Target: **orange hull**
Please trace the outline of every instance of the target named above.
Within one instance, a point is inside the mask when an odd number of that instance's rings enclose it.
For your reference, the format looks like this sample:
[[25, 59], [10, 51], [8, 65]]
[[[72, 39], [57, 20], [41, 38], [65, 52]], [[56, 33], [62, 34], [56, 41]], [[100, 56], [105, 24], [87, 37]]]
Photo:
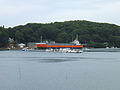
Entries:
[[56, 48], [83, 48], [83, 45], [53, 45], [41, 44], [36, 44], [37, 47], [43, 47]]

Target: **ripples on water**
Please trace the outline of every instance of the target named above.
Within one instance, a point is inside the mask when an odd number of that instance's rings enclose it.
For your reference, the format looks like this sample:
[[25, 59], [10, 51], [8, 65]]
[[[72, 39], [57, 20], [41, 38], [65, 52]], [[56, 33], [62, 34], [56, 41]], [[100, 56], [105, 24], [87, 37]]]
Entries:
[[[0, 58], [2, 59], [0, 61], [7, 61], [5, 60], [10, 61], [39, 61], [41, 63], [51, 63], [49, 62], [53, 63], [56, 62], [57, 64], [57, 62], [72, 61], [79, 61], [81, 59], [89, 59], [91, 58], [84, 57], [80, 57], [81, 54], [75, 54], [77, 55], [73, 54], [59, 53], [53, 53], [39, 52], [40, 53], [36, 52], [32, 53], [35, 55], [31, 55], [31, 52], [26, 52], [24, 53], [23, 51], [24, 55], [20, 55], [18, 54], [19, 56], [14, 55], [12, 56], [10, 55], [6, 56], [2, 55]], [[17, 52], [19, 53], [21, 52]]]
[[119, 67], [120, 69], [120, 52], [94, 52], [74, 53], [57, 53], [49, 52], [51, 53], [45, 52], [33, 52], [13, 51], [0, 51], [0, 90], [118, 90], [120, 89], [119, 85], [120, 81], [119, 79], [120, 73]]
[[[5, 52], [4, 53], [1, 53], [0, 56], [0, 61], [36, 61], [40, 63], [56, 63], [68, 61], [103, 61], [101, 62], [106, 61], [120, 61], [118, 57], [117, 59], [116, 55], [115, 57], [111, 57], [111, 54], [111, 53], [109, 54], [109, 52], [107, 52], [108, 54], [104, 53], [106, 52], [102, 53], [100, 52], [101, 53], [96, 52], [98, 53], [93, 52], [89, 52], [85, 53], [87, 52], [80, 54], [82, 53], [71, 53], [73, 54], [69, 53], [57, 53], [57, 54], [53, 52], [54, 53], [39, 52], [40, 53], [36, 52], [31, 52], [33, 53], [29, 52], [19, 52], [18, 51], [14, 52], [13, 52], [6, 56], [5, 54], [4, 56]], [[93, 56], [89, 56], [89, 54], [92, 55], [91, 53], [93, 53]], [[103, 54], [103, 56], [100, 56], [97, 54], [101, 54], [99, 55]], [[9, 51], [7, 52], [6, 50], [6, 53], [10, 52]], [[16, 52], [19, 53], [17, 55]], [[110, 55], [110, 56], [105, 56], [108, 55]]]

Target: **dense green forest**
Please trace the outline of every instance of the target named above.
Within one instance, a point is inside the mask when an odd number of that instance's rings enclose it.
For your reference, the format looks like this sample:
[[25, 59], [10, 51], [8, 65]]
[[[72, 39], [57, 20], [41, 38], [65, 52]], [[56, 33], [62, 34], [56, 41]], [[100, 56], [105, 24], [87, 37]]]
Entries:
[[68, 43], [74, 40], [77, 34], [79, 37], [79, 41], [83, 44], [88, 47], [106, 47], [106, 46], [110, 47], [114, 46], [115, 47], [120, 47], [120, 26], [114, 25], [116, 24], [100, 23], [87, 21], [83, 21], [77, 20], [75, 21], [67, 21], [63, 22], [45, 23], [47, 24], [39, 23], [29, 23], [25, 25], [22, 25], [11, 28], [11, 27], [8, 28], [0, 27], [0, 47], [7, 47], [9, 44], [9, 40], [7, 39], [11, 38], [14, 39], [14, 43], [23, 43], [27, 44], [29, 42], [40, 42], [41, 38], [42, 35], [43, 39], [44, 40], [53, 41], [61, 43]]

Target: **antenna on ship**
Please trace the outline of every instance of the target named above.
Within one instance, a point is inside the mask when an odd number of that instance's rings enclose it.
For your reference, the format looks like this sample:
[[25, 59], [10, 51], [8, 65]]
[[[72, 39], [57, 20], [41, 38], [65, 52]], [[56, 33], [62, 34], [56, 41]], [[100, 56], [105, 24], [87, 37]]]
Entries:
[[76, 40], [78, 40], [78, 35], [77, 33], [75, 41]]
[[75, 40], [71, 43], [77, 44], [75, 45], [80, 45], [80, 42], [78, 40], [78, 34], [77, 33]]

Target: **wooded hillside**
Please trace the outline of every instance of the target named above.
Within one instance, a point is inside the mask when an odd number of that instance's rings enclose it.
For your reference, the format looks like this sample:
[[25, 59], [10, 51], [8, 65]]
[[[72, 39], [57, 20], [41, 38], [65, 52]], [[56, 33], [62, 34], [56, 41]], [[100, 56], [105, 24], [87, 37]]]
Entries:
[[44, 24], [40, 23], [29, 23], [25, 25], [22, 25], [11, 28], [8, 28], [0, 27], [0, 47], [4, 47], [8, 45], [8, 38], [11, 38], [15, 40], [15, 43], [21, 43], [36, 42], [40, 42], [41, 38], [42, 35], [43, 39], [44, 40], [53, 41], [63, 43], [68, 43], [74, 40], [77, 34], [79, 37], [79, 41], [83, 44], [88, 44], [85, 46], [92, 47], [105, 47], [107, 46], [112, 47], [112, 46], [116, 47], [120, 47], [120, 26], [114, 25], [116, 24], [100, 23], [87, 21], [83, 21], [77, 20], [76, 21], [72, 21], [58, 22]]

